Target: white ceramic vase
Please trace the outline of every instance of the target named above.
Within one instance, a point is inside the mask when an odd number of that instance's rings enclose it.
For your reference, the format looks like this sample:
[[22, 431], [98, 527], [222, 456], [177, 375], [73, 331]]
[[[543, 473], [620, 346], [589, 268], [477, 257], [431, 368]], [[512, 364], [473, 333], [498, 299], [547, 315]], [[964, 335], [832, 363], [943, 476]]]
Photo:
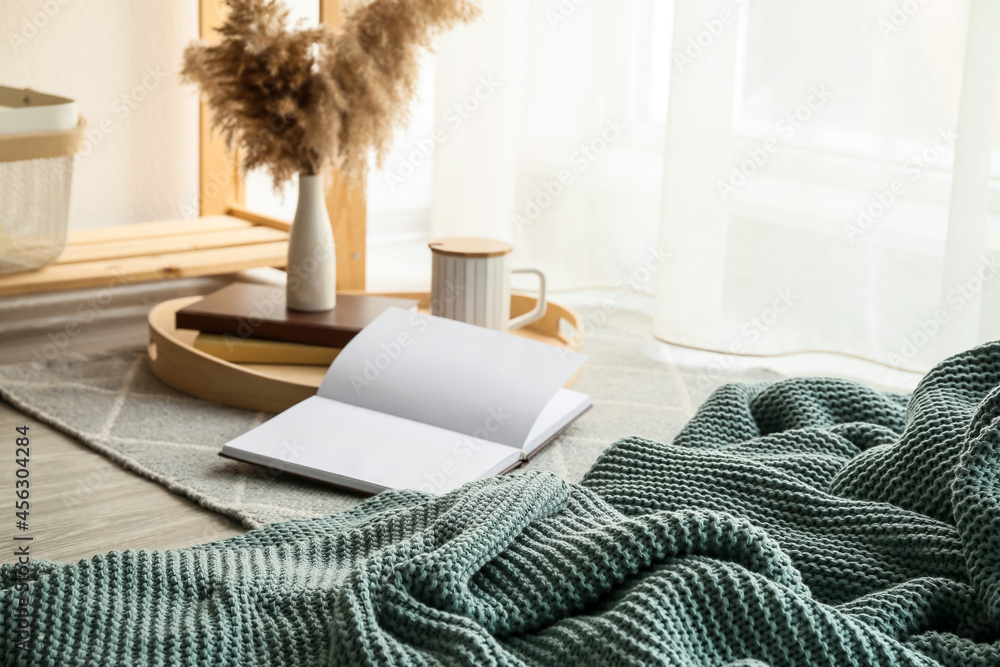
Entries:
[[296, 212], [290, 233], [287, 266], [286, 304], [289, 309], [301, 311], [325, 311], [333, 309], [336, 303], [336, 256], [332, 229], [325, 202], [322, 175], [300, 174], [298, 199]]

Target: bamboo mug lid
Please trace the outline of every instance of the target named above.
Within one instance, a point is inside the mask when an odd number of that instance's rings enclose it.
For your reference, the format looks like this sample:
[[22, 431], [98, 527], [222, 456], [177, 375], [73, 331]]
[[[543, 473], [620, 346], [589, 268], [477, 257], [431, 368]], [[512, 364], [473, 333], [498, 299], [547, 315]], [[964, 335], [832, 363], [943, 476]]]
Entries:
[[442, 239], [431, 241], [428, 246], [434, 253], [449, 256], [468, 258], [485, 258], [502, 256], [511, 253], [513, 249], [512, 245], [501, 240], [477, 237], [450, 237]]

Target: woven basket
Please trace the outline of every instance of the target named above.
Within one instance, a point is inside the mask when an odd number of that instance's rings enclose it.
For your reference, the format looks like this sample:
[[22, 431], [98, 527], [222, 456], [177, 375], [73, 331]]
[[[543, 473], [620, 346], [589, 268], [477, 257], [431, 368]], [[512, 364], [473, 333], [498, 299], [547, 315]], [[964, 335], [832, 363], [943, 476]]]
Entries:
[[76, 112], [76, 105], [72, 101], [32, 91], [0, 87], [0, 274], [36, 269], [54, 261], [65, 248], [74, 155], [83, 143], [85, 122]]

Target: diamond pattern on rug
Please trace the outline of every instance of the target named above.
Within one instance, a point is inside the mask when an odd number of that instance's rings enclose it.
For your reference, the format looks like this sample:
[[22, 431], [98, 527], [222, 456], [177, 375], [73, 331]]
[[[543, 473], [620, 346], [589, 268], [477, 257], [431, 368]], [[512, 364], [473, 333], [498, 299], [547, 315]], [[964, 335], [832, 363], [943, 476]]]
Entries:
[[[160, 483], [214, 511], [236, 518], [250, 529], [289, 519], [320, 516], [344, 511], [361, 502], [363, 496], [268, 469], [218, 457], [222, 444], [258, 425], [272, 415], [218, 405], [182, 394], [161, 383], [150, 371], [145, 347], [130, 347], [93, 355], [66, 355], [38, 369], [20, 365], [0, 366], [0, 397], [22, 411], [76, 439], [128, 469]], [[590, 356], [573, 388], [592, 395], [594, 406], [556, 441], [537, 455], [527, 467], [551, 471], [577, 482], [606, 448], [620, 437], [634, 435], [669, 442], [714, 388], [728, 382], [754, 382], [780, 379], [775, 373], [761, 369], [738, 373], [681, 367], [669, 361], [669, 347], [653, 340], [651, 318], [641, 313], [620, 308], [610, 315], [598, 310], [579, 309], [586, 323], [603, 322], [584, 338], [582, 351]]]

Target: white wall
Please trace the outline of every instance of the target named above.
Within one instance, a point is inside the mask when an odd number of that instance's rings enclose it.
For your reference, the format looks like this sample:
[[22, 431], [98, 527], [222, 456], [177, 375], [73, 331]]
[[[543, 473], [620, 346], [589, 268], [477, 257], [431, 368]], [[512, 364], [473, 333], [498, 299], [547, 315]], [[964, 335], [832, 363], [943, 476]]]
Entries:
[[181, 84], [179, 78], [182, 50], [198, 33], [198, 0], [0, 0], [0, 85], [31, 88], [76, 99], [89, 125], [88, 137], [75, 170], [69, 223], [71, 230], [192, 216], [197, 210], [198, 176], [198, 115], [196, 90]]
[[[89, 136], [74, 174], [70, 219], [71, 230], [196, 216], [198, 201], [198, 121], [197, 92], [193, 86], [181, 84], [179, 76], [183, 48], [198, 35], [198, 0], [0, 0], [0, 85], [32, 88], [76, 99], [89, 125]], [[401, 132], [383, 170], [373, 171], [369, 178], [369, 232], [374, 240], [399, 238], [428, 233], [433, 159], [424, 154], [434, 127], [435, 58], [426, 56], [409, 129]], [[293, 182], [283, 198], [273, 192], [268, 175], [254, 171], [247, 180], [247, 206], [252, 209], [290, 220], [294, 213], [296, 190]], [[315, 24], [318, 18], [318, 0], [285, 0], [296, 18]]]

